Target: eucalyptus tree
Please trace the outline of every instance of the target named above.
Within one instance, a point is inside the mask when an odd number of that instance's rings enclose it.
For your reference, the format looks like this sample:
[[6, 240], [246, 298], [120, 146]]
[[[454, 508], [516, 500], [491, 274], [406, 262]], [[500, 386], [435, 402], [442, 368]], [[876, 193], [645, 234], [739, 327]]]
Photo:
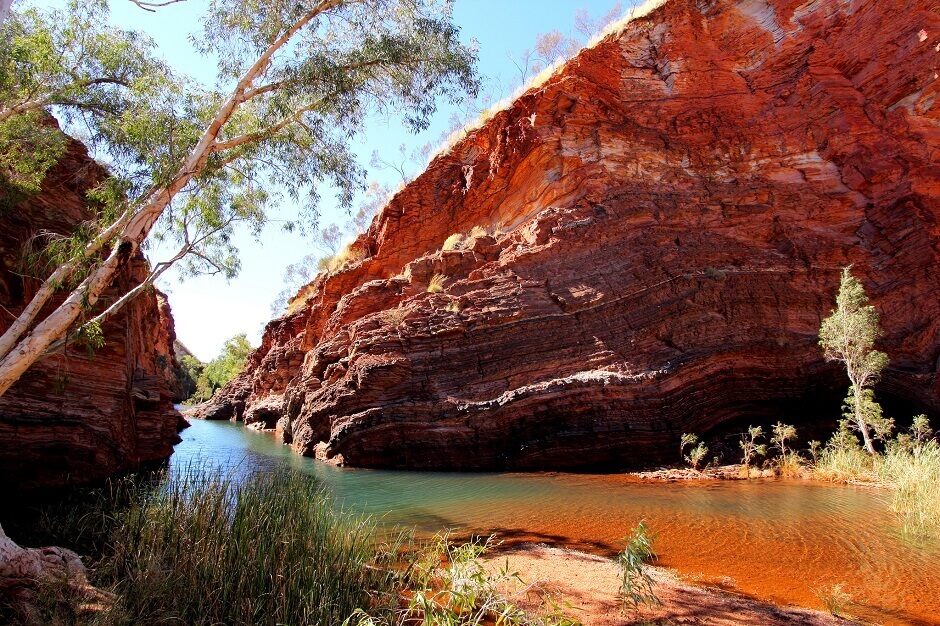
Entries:
[[[319, 185], [329, 181], [338, 191], [339, 204], [349, 207], [363, 175], [349, 144], [370, 114], [398, 117], [414, 132], [426, 128], [440, 97], [454, 99], [477, 88], [475, 49], [461, 43], [452, 16], [452, 0], [212, 0], [193, 40], [200, 52], [218, 59], [218, 83], [209, 89], [173, 72], [158, 59], [153, 43], [141, 34], [108, 27], [106, 0], [70, 2], [64, 10], [44, 10], [17, 3], [0, 29], [0, 139], [19, 146], [27, 134], [50, 126], [43, 121], [50, 110], [83, 131], [83, 139], [106, 161], [112, 176], [90, 194], [96, 203], [97, 219], [72, 237], [49, 241], [31, 265], [40, 283], [32, 299], [0, 339], [0, 395], [7, 390], [31, 364], [71, 336], [99, 342], [101, 325], [171, 265], [182, 262], [188, 272], [235, 273], [240, 263], [231, 242], [232, 224], [243, 221], [260, 230], [272, 205], [288, 197], [300, 207], [293, 224], [301, 228], [315, 224]], [[98, 302], [121, 268], [155, 232], [176, 249], [139, 287], [109, 303]], [[25, 151], [0, 165], [0, 175], [35, 187], [44, 168], [56, 160], [53, 131], [29, 140], [38, 147], [35, 159]], [[59, 289], [67, 292], [60, 306], [46, 306]]]
[[851, 384], [845, 403], [845, 419], [861, 433], [866, 450], [872, 455], [876, 454], [872, 438], [886, 438], [892, 430], [893, 420], [883, 417], [882, 409], [874, 398], [873, 386], [888, 363], [888, 357], [885, 353], [874, 349], [874, 344], [881, 333], [877, 312], [871, 304], [860, 281], [851, 274], [849, 266], [842, 271], [836, 309], [822, 323], [820, 330], [820, 345], [823, 349], [827, 360], [843, 362]]

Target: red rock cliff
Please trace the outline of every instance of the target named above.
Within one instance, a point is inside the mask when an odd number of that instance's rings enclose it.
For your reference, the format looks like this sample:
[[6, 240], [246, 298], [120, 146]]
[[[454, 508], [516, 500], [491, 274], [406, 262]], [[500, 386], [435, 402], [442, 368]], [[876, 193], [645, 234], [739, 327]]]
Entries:
[[[143, 294], [103, 329], [107, 343], [90, 358], [82, 349], [46, 358], [35, 364], [0, 400], [0, 475], [6, 488], [28, 488], [83, 483], [168, 457], [179, 438], [177, 432], [185, 423], [172, 404], [174, 319], [163, 295], [158, 292]], [[68, 233], [91, 215], [86, 206], [85, 192], [105, 175], [103, 169], [91, 160], [82, 144], [72, 141], [64, 158], [48, 172], [39, 195], [0, 210], [0, 329], [5, 329], [31, 296], [36, 285], [22, 279], [16, 270], [25, 242], [41, 231]], [[124, 290], [138, 284], [149, 272], [144, 257], [135, 257], [117, 281]], [[111, 290], [104, 298], [113, 297], [117, 291]]]
[[[278, 426], [297, 451], [360, 466], [465, 468], [576, 469], [634, 465], [674, 457], [679, 435], [778, 418], [803, 424], [823, 405], [834, 414], [848, 384], [837, 366], [824, 363], [816, 338], [821, 319], [832, 309], [840, 268], [852, 262], [880, 314], [886, 332], [880, 346], [892, 359], [878, 392], [922, 410], [940, 412], [940, 228], [940, 81], [940, 0], [671, 0], [575, 57], [560, 72], [462, 140], [394, 198], [355, 246], [369, 257], [348, 270], [312, 282], [296, 312], [271, 322], [248, 368], [201, 415]], [[447, 236], [501, 223], [507, 232], [473, 238], [464, 249], [441, 251]], [[438, 272], [447, 278], [440, 293], [428, 293], [429, 280]]]

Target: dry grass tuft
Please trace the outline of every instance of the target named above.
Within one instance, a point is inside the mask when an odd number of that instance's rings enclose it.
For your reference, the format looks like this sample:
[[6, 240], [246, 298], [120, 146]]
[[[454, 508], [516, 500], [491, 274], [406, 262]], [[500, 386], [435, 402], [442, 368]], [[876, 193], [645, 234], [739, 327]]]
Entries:
[[462, 249], [464, 243], [465, 237], [462, 233], [454, 233], [446, 239], [442, 247], [442, 251]]
[[428, 285], [427, 290], [428, 293], [442, 293], [444, 285], [447, 277], [440, 273], [435, 273], [432, 277]]

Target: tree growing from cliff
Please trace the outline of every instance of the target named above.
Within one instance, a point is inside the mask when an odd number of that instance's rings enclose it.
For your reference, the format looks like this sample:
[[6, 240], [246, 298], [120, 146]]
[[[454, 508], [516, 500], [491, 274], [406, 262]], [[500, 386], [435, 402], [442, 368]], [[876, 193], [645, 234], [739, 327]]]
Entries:
[[[98, 220], [70, 238], [45, 247], [44, 270], [30, 302], [0, 338], [0, 395], [33, 363], [69, 335], [100, 326], [172, 264], [183, 261], [188, 272], [236, 273], [239, 260], [231, 242], [232, 224], [245, 220], [258, 230], [265, 224], [267, 206], [285, 196], [303, 204], [294, 224], [311, 226], [316, 222], [317, 188], [327, 180], [337, 189], [340, 204], [348, 207], [363, 178], [349, 144], [369, 113], [399, 116], [412, 131], [427, 127], [437, 98], [476, 91], [475, 50], [460, 43], [451, 12], [452, 0], [235, 0], [212, 0], [195, 41], [201, 52], [218, 55], [218, 86], [207, 90], [158, 63], [152, 44], [140, 35], [107, 27], [107, 2], [93, 0], [70, 3], [64, 11], [14, 10], [0, 28], [0, 136], [14, 146], [50, 110], [83, 129], [91, 146], [107, 159], [112, 177], [92, 194], [98, 203]], [[110, 303], [99, 300], [121, 269], [155, 232], [178, 251], [156, 267], [142, 286]], [[46, 306], [60, 289], [67, 291], [63, 302], [55, 307]], [[74, 56], [87, 41], [99, 46]]]
[[820, 345], [824, 350], [826, 360], [844, 363], [851, 384], [845, 403], [844, 417], [861, 433], [865, 448], [872, 455], [877, 454], [872, 439], [889, 437], [894, 421], [884, 417], [880, 406], [874, 398], [873, 386], [888, 363], [888, 357], [885, 353], [874, 349], [874, 344], [881, 333], [877, 312], [871, 304], [860, 281], [851, 274], [850, 267], [845, 267], [842, 272], [836, 307], [822, 323], [820, 331]]

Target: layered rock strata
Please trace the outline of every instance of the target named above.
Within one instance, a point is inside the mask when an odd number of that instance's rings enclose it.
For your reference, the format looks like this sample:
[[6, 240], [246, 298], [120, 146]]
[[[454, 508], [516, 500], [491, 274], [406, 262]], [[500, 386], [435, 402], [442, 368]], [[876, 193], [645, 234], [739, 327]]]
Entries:
[[[852, 263], [880, 314], [885, 333], [879, 345], [892, 359], [878, 393], [924, 411], [940, 412], [940, 257], [940, 81], [940, 0], [671, 0], [630, 21], [462, 139], [394, 197], [352, 249], [355, 262], [341, 272], [321, 276], [299, 294], [290, 314], [272, 321], [245, 371], [198, 414], [277, 428], [298, 452], [352, 465], [382, 467], [500, 469], [592, 469], [640, 465], [675, 457], [681, 432], [709, 433], [739, 424], [779, 419], [806, 425], [820, 406], [835, 413], [848, 383], [837, 365], [824, 363], [817, 341], [819, 322], [833, 307], [840, 269]], [[460, 245], [446, 239], [475, 229]]]
[[[103, 328], [106, 344], [90, 356], [80, 347], [37, 361], [9, 391], [0, 396], [0, 471], [3, 487], [20, 489], [84, 483], [169, 457], [185, 423], [172, 404], [174, 329], [172, 315], [162, 293], [144, 293]], [[0, 213], [0, 330], [4, 330], [36, 290], [37, 282], [23, 277], [22, 259], [25, 245], [43, 232], [69, 234], [82, 222], [92, 218], [85, 195], [105, 174], [78, 142], [70, 141], [66, 155], [49, 171], [38, 195], [11, 206], [7, 201]], [[141, 282], [150, 272], [144, 257], [134, 257], [104, 297], [106, 302]]]

